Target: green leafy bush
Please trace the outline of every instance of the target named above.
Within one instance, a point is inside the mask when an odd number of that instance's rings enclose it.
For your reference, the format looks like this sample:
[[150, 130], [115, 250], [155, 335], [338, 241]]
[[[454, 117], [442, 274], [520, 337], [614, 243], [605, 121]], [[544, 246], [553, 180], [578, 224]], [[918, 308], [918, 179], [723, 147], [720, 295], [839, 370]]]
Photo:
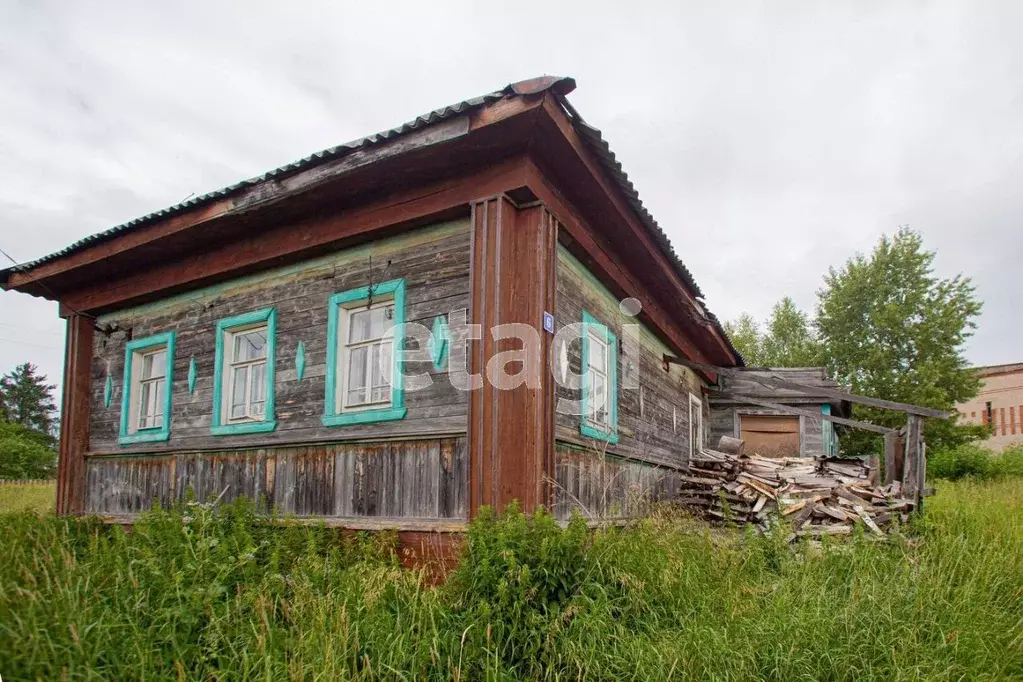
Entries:
[[14, 480], [19, 479], [41, 479], [53, 477], [56, 470], [57, 452], [52, 448], [53, 439], [48, 435], [25, 427], [13, 422], [0, 422], [0, 479]]
[[[458, 569], [450, 578], [447, 591], [460, 624], [464, 624], [469, 647], [497, 658], [506, 670], [527, 671], [543, 661], [545, 648], [551, 643], [537, 634], [551, 631], [578, 597], [588, 576], [591, 537], [583, 520], [577, 517], [563, 530], [551, 515], [543, 511], [531, 516], [524, 515], [514, 503], [500, 519], [488, 508], [483, 508], [468, 533], [464, 555]], [[486, 623], [486, 628], [472, 628], [474, 623]], [[481, 676], [485, 671], [478, 669], [470, 672]]]
[[989, 479], [1007, 476], [1023, 476], [1023, 446], [1010, 446], [1000, 453], [995, 453], [975, 443], [970, 443], [953, 449], [933, 451], [928, 459], [927, 477], [937, 479], [957, 480], [967, 477], [982, 479]]

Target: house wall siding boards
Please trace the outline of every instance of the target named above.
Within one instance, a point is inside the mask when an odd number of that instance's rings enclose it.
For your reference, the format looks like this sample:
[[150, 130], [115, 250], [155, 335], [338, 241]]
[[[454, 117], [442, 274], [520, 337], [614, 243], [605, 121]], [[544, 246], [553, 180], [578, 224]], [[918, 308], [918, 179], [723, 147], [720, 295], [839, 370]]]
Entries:
[[280, 514], [346, 519], [385, 519], [431, 521], [467, 519], [467, 464], [465, 436], [378, 444], [342, 443], [205, 452], [172, 453], [140, 457], [106, 456], [86, 459], [86, 512], [117, 517], [131, 516], [160, 504], [164, 508], [187, 499], [226, 503], [243, 496], [255, 501], [262, 511], [276, 510]]
[[[641, 325], [639, 363], [639, 389], [626, 388], [629, 375], [637, 370], [627, 366], [626, 354], [619, 349], [618, 392], [618, 443], [610, 444], [589, 439], [580, 433], [580, 415], [556, 412], [556, 438], [560, 443], [574, 445], [648, 464], [682, 468], [688, 466], [689, 446], [689, 392], [702, 399], [703, 382], [690, 370], [673, 364], [668, 372], [663, 370], [662, 356], [670, 350], [647, 329]], [[624, 325], [637, 323], [637, 318], [626, 316], [620, 309], [618, 299], [605, 287], [563, 246], [558, 246], [557, 292], [555, 321], [556, 329], [582, 321], [583, 309], [606, 326], [624, 344]], [[581, 342], [573, 341], [567, 348], [569, 372], [578, 376], [582, 370]], [[556, 399], [579, 400], [580, 391], [557, 385]], [[705, 435], [709, 418], [707, 401], [703, 399]], [[558, 447], [555, 467], [560, 467], [565, 450]]]
[[[436, 370], [424, 351], [424, 361], [408, 363], [408, 372], [429, 372], [434, 383], [427, 390], [405, 392], [407, 415], [400, 421], [329, 428], [320, 423], [324, 412], [328, 298], [334, 293], [396, 278], [406, 279], [406, 320], [431, 328], [436, 316], [469, 307], [469, 224], [464, 219], [425, 228], [324, 257], [143, 306], [105, 315], [97, 321], [101, 324], [115, 324], [136, 338], [173, 330], [177, 335], [173, 374], [171, 435], [166, 444], [124, 449], [117, 442], [124, 359], [125, 333], [95, 334], [93, 344], [90, 452], [102, 453], [212, 450], [278, 444], [465, 433], [467, 395], [451, 386], [444, 369]], [[228, 436], [211, 436], [216, 323], [220, 318], [273, 306], [277, 311], [276, 429], [268, 433]], [[304, 344], [305, 368], [302, 379], [297, 379], [296, 356], [299, 342]], [[114, 399], [106, 407], [104, 393], [107, 376], [112, 376]], [[193, 393], [188, 388], [189, 364], [194, 356], [197, 371]]]
[[641, 515], [649, 511], [650, 503], [677, 498], [682, 485], [681, 472], [673, 467], [664, 467], [616, 457], [596, 456], [593, 452], [560, 443], [556, 450], [554, 516], [561, 520], [567, 520], [576, 512], [588, 519], [628, 518]]

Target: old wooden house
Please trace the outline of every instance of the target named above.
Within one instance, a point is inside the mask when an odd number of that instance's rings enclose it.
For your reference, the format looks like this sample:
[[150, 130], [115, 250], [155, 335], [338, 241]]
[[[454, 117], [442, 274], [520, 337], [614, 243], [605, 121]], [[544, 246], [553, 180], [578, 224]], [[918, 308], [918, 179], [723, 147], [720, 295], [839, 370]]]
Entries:
[[[837, 456], [839, 449], [839, 426], [829, 420], [827, 416], [851, 417], [851, 405], [848, 400], [836, 398], [833, 392], [840, 389], [839, 385], [827, 375], [823, 367], [805, 368], [742, 368], [732, 376], [720, 376], [710, 398], [710, 431], [713, 443], [723, 435], [745, 440], [747, 451], [770, 457], [826, 457]], [[802, 388], [784, 388], [764, 383], [764, 379], [772, 377], [797, 384]]]
[[[156, 502], [165, 505], [191, 494], [201, 501], [249, 496], [268, 508], [349, 528], [395, 528], [417, 552], [445, 544], [445, 533], [458, 532], [483, 504], [502, 507], [515, 498], [527, 511], [543, 504], [565, 517], [575, 507], [596, 517], [628, 513], [635, 499], [670, 494], [694, 449], [707, 437], [709, 372], [662, 364], [665, 354], [728, 368], [743, 362], [702, 300], [700, 290], [641, 200], [599, 131], [585, 122], [566, 98], [576, 85], [570, 78], [542, 77], [433, 111], [401, 126], [317, 153], [281, 168], [88, 237], [50, 256], [0, 272], [0, 286], [57, 301], [67, 326], [57, 507], [60, 513], [94, 513], [122, 523]], [[536, 346], [495, 331], [504, 324], [532, 331]], [[520, 380], [499, 386], [491, 367]]]

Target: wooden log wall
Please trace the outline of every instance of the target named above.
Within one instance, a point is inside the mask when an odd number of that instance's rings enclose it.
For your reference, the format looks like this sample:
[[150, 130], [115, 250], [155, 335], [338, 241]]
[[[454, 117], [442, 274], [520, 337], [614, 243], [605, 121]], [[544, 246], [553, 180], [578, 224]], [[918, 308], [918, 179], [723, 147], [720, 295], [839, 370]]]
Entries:
[[342, 443], [205, 452], [193, 452], [138, 456], [91, 456], [86, 459], [86, 512], [117, 517], [131, 516], [149, 509], [156, 503], [165, 508], [190, 498], [199, 502], [230, 501], [243, 496], [256, 501], [262, 511], [276, 510], [280, 514], [346, 519], [371, 519], [400, 520], [466, 520], [468, 503], [467, 485], [468, 477], [465, 437], [376, 443]]
[[648, 511], [652, 503], [676, 498], [682, 483], [682, 472], [675, 468], [652, 465], [637, 461], [607, 456], [560, 445], [556, 451], [554, 498], [554, 513], [557, 519], [569, 519], [574, 511], [591, 520], [641, 516]]
[[[120, 330], [108, 335], [96, 332], [93, 342], [90, 441], [91, 452], [108, 454], [125, 450], [118, 443], [126, 331], [135, 339], [170, 331], [177, 332], [173, 372], [171, 434], [166, 443], [132, 447], [132, 452], [160, 452], [360, 439], [379, 437], [460, 434], [466, 431], [467, 395], [451, 386], [445, 369], [435, 370], [429, 360], [407, 364], [408, 372], [429, 372], [434, 382], [428, 390], [405, 392], [406, 418], [397, 421], [329, 428], [320, 423], [324, 413], [328, 298], [335, 293], [391, 279], [406, 278], [406, 322], [417, 322], [431, 329], [436, 316], [469, 307], [470, 230], [467, 219], [425, 228], [302, 263], [100, 317], [100, 325], [115, 325]], [[277, 310], [276, 397], [277, 428], [270, 433], [229, 436], [211, 436], [216, 323], [219, 319], [272, 306]], [[298, 378], [296, 354], [300, 342], [304, 344], [305, 368], [303, 378]], [[189, 364], [194, 357], [198, 372], [193, 393], [188, 388]], [[108, 406], [104, 394], [108, 375], [114, 388]]]
[[[629, 367], [620, 347], [618, 355], [618, 408], [619, 442], [613, 445], [595, 442], [580, 434], [580, 416], [556, 411], [556, 437], [559, 442], [566, 442], [646, 463], [685, 468], [689, 454], [689, 395], [693, 394], [702, 401], [704, 416], [704, 443], [709, 433], [709, 402], [703, 394], [704, 383], [692, 370], [676, 365], [664, 371], [662, 357], [670, 350], [644, 326], [641, 330], [639, 367]], [[556, 328], [581, 321], [584, 309], [612, 331], [623, 345], [623, 325], [637, 323], [636, 318], [626, 316], [620, 309], [618, 299], [604, 286], [563, 246], [558, 246]], [[568, 363], [570, 372], [578, 376], [582, 368], [581, 343], [578, 339], [568, 345]], [[556, 389], [556, 397], [579, 401], [580, 392], [560, 385]], [[625, 388], [626, 375], [638, 372], [638, 388]]]

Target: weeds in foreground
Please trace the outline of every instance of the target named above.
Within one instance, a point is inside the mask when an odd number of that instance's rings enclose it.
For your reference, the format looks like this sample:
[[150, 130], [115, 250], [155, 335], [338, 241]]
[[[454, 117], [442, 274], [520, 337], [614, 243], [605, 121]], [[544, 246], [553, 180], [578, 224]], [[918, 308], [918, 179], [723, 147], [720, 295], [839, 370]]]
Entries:
[[7, 561], [0, 563], [0, 672], [6, 680], [63, 679], [358, 680], [755, 679], [1019, 679], [1023, 671], [1023, 480], [1008, 479], [989, 483], [942, 483], [908, 542], [874, 543], [864, 538], [792, 549], [780, 534], [766, 537], [702, 530], [684, 519], [657, 517], [623, 528], [588, 531], [579, 520], [562, 529], [549, 515], [483, 515], [472, 524], [461, 564], [444, 586], [428, 587], [423, 574], [398, 567], [393, 537], [344, 536], [322, 527], [266, 525], [242, 502], [215, 513], [201, 506], [149, 514], [129, 533], [93, 522], [22, 513], [3, 516]]

